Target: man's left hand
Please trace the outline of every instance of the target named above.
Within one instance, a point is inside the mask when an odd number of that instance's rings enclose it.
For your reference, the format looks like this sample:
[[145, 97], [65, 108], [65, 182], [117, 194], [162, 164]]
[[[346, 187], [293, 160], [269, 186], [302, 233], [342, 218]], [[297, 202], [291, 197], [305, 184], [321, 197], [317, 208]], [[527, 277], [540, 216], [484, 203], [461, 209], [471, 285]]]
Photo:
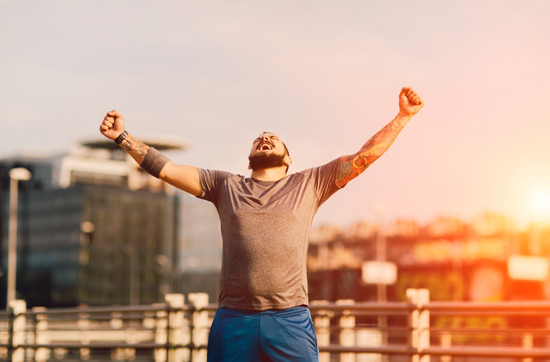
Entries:
[[399, 114], [402, 116], [410, 117], [414, 115], [420, 111], [424, 104], [421, 97], [410, 87], [403, 87], [400, 93], [399, 98]]

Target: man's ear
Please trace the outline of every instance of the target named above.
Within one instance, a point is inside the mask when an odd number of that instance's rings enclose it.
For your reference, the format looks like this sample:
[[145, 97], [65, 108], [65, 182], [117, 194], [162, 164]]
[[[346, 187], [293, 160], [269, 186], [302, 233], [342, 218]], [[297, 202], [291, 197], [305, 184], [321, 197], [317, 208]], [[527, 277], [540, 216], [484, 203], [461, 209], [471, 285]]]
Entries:
[[283, 160], [283, 162], [286, 166], [290, 166], [292, 164], [292, 160], [290, 156], [288, 155], [286, 155]]

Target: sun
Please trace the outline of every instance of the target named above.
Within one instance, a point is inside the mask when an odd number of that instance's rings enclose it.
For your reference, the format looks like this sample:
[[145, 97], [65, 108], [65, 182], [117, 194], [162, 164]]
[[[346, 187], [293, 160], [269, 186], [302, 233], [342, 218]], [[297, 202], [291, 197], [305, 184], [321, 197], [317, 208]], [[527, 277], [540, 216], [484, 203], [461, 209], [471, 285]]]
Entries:
[[531, 205], [533, 216], [538, 221], [550, 222], [550, 189], [540, 188], [532, 190], [531, 199]]

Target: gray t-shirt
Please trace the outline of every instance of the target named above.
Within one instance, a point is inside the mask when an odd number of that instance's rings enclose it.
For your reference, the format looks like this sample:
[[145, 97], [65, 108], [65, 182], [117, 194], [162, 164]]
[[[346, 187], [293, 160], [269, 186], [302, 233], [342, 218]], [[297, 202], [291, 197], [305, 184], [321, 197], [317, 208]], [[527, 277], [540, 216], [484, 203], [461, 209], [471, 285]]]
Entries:
[[223, 245], [219, 303], [219, 307], [254, 310], [281, 309], [308, 304], [307, 277], [306, 263], [309, 233], [314, 216], [320, 205], [339, 189], [335, 182], [338, 159], [327, 164], [289, 175], [279, 181], [263, 182], [221, 171], [199, 169], [199, 176], [204, 193], [201, 197], [212, 202], [216, 207], [220, 216]]

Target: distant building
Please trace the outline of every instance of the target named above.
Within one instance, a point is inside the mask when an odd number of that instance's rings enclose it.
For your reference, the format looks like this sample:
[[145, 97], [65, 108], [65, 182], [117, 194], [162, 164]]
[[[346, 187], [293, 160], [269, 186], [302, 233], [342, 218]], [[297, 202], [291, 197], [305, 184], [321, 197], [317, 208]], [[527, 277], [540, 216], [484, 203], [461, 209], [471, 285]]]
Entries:
[[311, 233], [314, 237], [308, 251], [309, 290], [311, 299], [334, 301], [341, 299], [353, 299], [357, 301], [377, 301], [378, 286], [364, 277], [363, 263], [378, 260], [378, 253], [384, 254], [383, 260], [394, 264], [397, 269], [396, 282], [385, 286], [388, 301], [405, 301], [407, 288], [427, 288], [430, 292], [430, 301], [479, 301], [489, 302], [505, 300], [546, 300], [550, 294], [550, 279], [548, 270], [550, 250], [550, 225], [533, 225], [526, 231], [517, 230], [509, 219], [502, 215], [487, 213], [468, 223], [457, 218], [440, 217], [422, 226], [411, 220], [399, 220], [377, 230], [367, 223], [358, 224], [346, 231], [325, 227]]
[[[9, 184], [9, 169], [16, 167], [26, 167], [32, 172], [32, 180], [19, 183], [17, 295], [31, 306], [59, 306], [121, 304], [143, 304], [161, 301], [163, 293], [174, 290], [180, 277], [178, 271], [181, 254], [179, 238], [180, 196], [175, 190], [145, 173], [112, 142], [95, 141], [83, 143], [80, 148], [67, 155], [49, 158], [15, 157], [0, 160], [0, 227], [1, 245], [0, 306], [5, 306], [7, 259]], [[146, 142], [160, 150], [181, 149], [183, 145], [172, 142], [158, 142], [150, 140]]]
[[219, 217], [216, 209], [212, 203], [200, 199], [188, 194], [181, 192], [180, 224], [180, 235], [181, 239], [180, 250], [180, 262], [178, 270], [179, 279], [177, 286], [182, 293], [201, 292], [208, 293], [210, 302], [217, 302], [219, 290], [219, 283], [221, 264], [222, 244]]

